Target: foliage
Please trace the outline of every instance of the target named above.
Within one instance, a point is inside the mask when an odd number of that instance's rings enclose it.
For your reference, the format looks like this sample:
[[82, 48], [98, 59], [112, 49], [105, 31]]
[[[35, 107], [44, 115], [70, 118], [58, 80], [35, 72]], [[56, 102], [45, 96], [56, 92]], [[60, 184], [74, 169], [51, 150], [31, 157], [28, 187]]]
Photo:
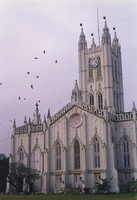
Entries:
[[90, 188], [86, 187], [82, 190], [84, 190], [85, 194], [89, 194], [90, 192]]
[[22, 192], [23, 179], [24, 181], [25, 179], [25, 185], [26, 185], [24, 193], [25, 192], [27, 192], [29, 185], [35, 181], [35, 180], [40, 178], [40, 172], [34, 169], [26, 167], [24, 164], [20, 163], [12, 162], [14, 163], [10, 163], [9, 168], [8, 182], [15, 188], [18, 193]]
[[1, 192], [5, 193], [6, 189], [6, 185], [7, 177], [9, 169], [9, 158], [5, 158], [7, 157], [3, 154], [0, 154], [1, 155], [2, 155], [0, 159], [0, 192]]
[[98, 193], [108, 193], [111, 187], [110, 183], [112, 179], [113, 178], [107, 179], [108, 178], [103, 179], [100, 177], [99, 177], [101, 181], [101, 183], [97, 182], [96, 183], [94, 187], [95, 192]]
[[137, 179], [133, 178], [132, 180], [125, 184], [123, 186], [125, 192], [137, 192]]
[[6, 159], [6, 158], [5, 154], [0, 154], [0, 160]]

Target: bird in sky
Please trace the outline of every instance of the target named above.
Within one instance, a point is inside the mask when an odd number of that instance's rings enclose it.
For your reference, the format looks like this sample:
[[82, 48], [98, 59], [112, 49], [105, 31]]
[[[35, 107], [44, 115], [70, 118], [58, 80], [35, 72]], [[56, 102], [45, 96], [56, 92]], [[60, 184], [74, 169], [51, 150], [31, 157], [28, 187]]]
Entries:
[[30, 72], [27, 72], [27, 74], [30, 74]]
[[57, 63], [57, 60], [55, 60], [55, 63]]
[[43, 50], [43, 54], [45, 54], [45, 50]]
[[30, 87], [33, 89], [33, 86], [32, 83]]
[[20, 95], [18, 99], [21, 100], [21, 99]]
[[38, 57], [34, 57], [34, 59], [38, 59]]
[[39, 76], [36, 76], [36, 78], [39, 78]]
[[1, 83], [0, 83], [1, 86], [3, 84]]

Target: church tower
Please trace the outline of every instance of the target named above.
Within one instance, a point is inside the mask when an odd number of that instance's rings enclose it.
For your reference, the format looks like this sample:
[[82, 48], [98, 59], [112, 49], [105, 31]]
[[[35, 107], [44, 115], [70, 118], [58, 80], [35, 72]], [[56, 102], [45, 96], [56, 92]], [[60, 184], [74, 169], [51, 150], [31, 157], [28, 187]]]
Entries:
[[121, 58], [121, 50], [118, 38], [117, 39], [116, 30], [114, 33], [114, 38], [111, 43], [111, 38], [107, 24], [105, 19], [105, 24], [103, 30], [101, 41], [101, 45], [96, 47], [93, 34], [92, 34], [92, 43], [90, 47], [91, 48], [87, 48], [87, 44], [85, 36], [83, 30], [82, 23], [81, 26], [81, 33], [79, 38], [78, 47], [79, 74], [79, 86], [82, 93], [82, 102], [89, 104], [103, 110], [105, 102], [106, 102], [109, 112], [114, 112], [119, 113], [124, 111], [124, 107], [123, 86], [122, 69]]

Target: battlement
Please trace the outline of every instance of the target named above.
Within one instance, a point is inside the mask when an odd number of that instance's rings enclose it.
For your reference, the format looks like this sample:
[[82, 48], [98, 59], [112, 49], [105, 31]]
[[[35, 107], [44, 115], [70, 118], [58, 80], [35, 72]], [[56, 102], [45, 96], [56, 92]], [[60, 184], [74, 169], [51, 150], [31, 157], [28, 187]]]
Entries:
[[16, 128], [15, 130], [15, 134], [25, 134], [30, 132], [31, 133], [35, 132], [39, 132], [43, 131], [43, 124], [33, 125], [35, 124], [26, 124], [28, 125], [24, 125]]
[[[133, 120], [134, 119], [133, 116], [133, 112], [125, 112], [123, 113], [117, 113], [119, 114], [113, 113], [114, 114], [109, 113], [110, 120], [111, 119], [115, 121], [124, 121]], [[136, 111], [135, 119], [137, 120], [137, 113]]]

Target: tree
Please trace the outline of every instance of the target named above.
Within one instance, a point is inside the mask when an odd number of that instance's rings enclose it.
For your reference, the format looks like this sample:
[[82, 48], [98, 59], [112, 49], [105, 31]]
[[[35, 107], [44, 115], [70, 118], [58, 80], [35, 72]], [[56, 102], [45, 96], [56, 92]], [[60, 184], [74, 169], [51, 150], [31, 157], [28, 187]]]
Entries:
[[0, 154], [0, 192], [1, 192], [5, 193], [6, 189], [6, 184], [9, 168], [9, 158], [5, 158], [7, 157], [3, 154]]
[[112, 179], [113, 178], [107, 179], [108, 178], [103, 179], [100, 177], [99, 177], [101, 181], [101, 183], [97, 182], [96, 183], [94, 187], [95, 192], [98, 193], [108, 193], [111, 187], [110, 183]]
[[[7, 180], [10, 184], [10, 185], [14, 187], [17, 193], [24, 192], [27, 192], [31, 183], [32, 183], [36, 180], [40, 178], [40, 172], [34, 169], [26, 167], [24, 164], [20, 163], [19, 163], [14, 162], [9, 165], [9, 171], [8, 180]], [[25, 185], [24, 191], [23, 190], [23, 183], [25, 183], [24, 187]]]

